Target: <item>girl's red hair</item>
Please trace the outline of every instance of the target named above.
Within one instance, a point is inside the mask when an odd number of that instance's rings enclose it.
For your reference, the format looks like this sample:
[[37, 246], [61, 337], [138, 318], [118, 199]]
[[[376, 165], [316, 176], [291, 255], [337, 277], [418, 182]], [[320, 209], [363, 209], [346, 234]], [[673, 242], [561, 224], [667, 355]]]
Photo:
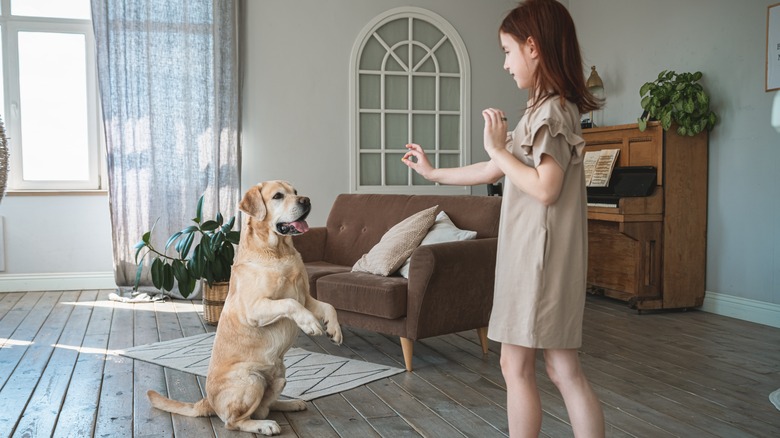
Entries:
[[538, 67], [534, 73], [534, 90], [530, 90], [537, 95], [534, 105], [556, 95], [560, 97], [562, 106], [565, 99], [575, 103], [581, 114], [600, 108], [604, 104], [587, 89], [583, 72], [583, 64], [574, 23], [570, 15], [564, 6], [555, 0], [527, 0], [507, 14], [500, 27], [500, 31], [513, 37], [523, 46], [530, 36], [533, 40], [540, 55]]

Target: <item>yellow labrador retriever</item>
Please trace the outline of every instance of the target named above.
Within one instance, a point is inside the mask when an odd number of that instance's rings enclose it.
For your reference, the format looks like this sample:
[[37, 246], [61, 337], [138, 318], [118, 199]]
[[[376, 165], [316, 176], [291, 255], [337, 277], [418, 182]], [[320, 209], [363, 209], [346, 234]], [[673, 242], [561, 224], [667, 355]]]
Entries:
[[169, 399], [152, 390], [147, 393], [152, 405], [158, 409], [187, 416], [202, 416], [219, 415], [228, 429], [270, 435], [281, 433], [281, 429], [275, 421], [266, 419], [269, 411], [299, 411], [307, 408], [303, 400], [277, 400], [286, 382], [283, 357], [295, 340], [299, 329], [310, 335], [320, 335], [326, 332], [336, 344], [341, 344], [342, 334], [335, 309], [330, 305], [310, 297], [308, 279], [300, 254], [294, 248], [291, 236], [309, 230], [305, 220], [311, 208], [309, 199], [298, 195], [288, 182], [272, 181], [259, 184], [246, 192], [239, 206], [244, 215], [240, 241], [232, 270], [229, 292], [218, 324], [206, 382], [207, 397], [196, 403], [187, 403]]

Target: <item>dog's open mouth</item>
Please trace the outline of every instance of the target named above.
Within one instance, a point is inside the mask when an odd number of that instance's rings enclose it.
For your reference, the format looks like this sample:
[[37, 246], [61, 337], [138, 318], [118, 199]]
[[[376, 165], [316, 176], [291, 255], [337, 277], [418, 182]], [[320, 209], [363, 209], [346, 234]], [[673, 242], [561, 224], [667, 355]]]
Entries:
[[277, 223], [276, 226], [278, 232], [283, 235], [296, 235], [305, 233], [309, 230], [309, 226], [305, 219], [309, 215], [309, 210], [301, 216], [301, 217], [294, 221], [290, 222], [285, 222]]

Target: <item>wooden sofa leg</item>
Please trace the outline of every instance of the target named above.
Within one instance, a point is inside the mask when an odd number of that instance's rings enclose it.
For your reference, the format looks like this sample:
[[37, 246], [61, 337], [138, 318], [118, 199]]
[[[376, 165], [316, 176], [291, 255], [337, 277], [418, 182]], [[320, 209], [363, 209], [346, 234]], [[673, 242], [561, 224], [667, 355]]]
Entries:
[[489, 350], [489, 346], [487, 334], [488, 332], [488, 327], [481, 327], [483, 328], [478, 328], [477, 331], [482, 348], [483, 354], [487, 355]]
[[414, 341], [407, 338], [401, 337], [400, 339], [403, 353], [406, 370], [411, 372], [412, 370], [413, 345]]

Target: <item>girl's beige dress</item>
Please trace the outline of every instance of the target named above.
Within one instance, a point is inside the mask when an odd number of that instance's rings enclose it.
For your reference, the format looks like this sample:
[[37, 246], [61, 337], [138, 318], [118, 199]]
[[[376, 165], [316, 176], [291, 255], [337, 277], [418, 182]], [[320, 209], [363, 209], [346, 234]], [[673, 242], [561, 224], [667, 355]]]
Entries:
[[514, 131], [509, 135], [507, 149], [525, 164], [534, 167], [540, 165], [542, 153], [551, 156], [565, 172], [560, 196], [554, 204], [547, 206], [513, 186], [509, 180], [505, 181], [499, 233], [494, 302], [489, 325], [489, 337], [498, 342], [543, 349], [577, 348], [581, 346], [583, 313], [586, 290], [587, 256], [587, 199], [584, 180], [583, 159], [585, 140], [581, 137], [580, 118], [576, 105], [567, 101], [562, 108], [558, 97], [552, 97], [531, 112], [527, 111]]

